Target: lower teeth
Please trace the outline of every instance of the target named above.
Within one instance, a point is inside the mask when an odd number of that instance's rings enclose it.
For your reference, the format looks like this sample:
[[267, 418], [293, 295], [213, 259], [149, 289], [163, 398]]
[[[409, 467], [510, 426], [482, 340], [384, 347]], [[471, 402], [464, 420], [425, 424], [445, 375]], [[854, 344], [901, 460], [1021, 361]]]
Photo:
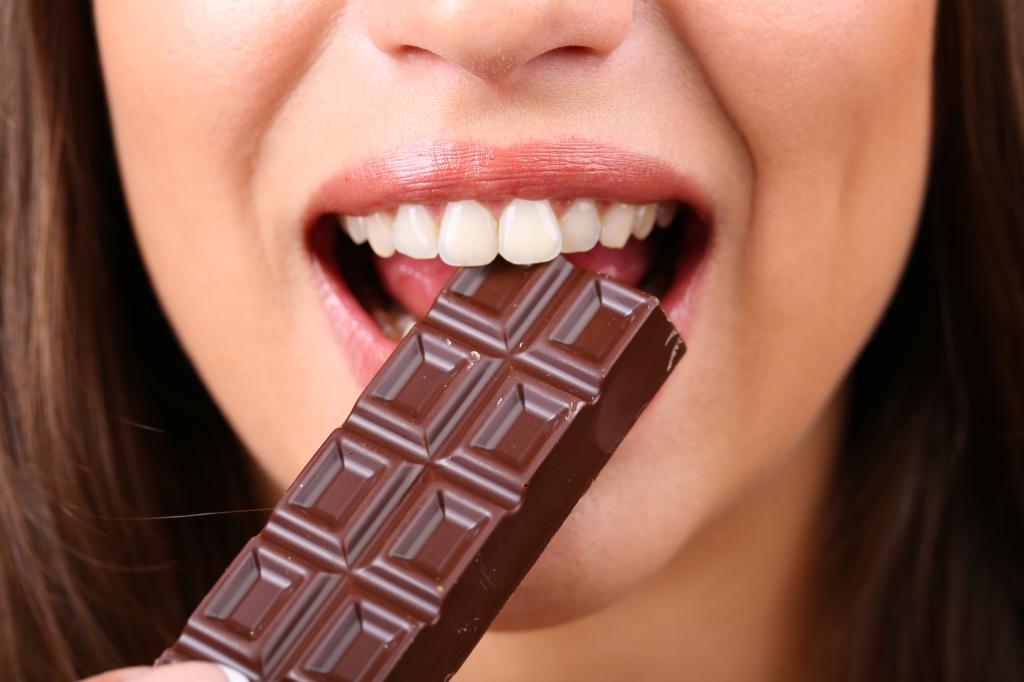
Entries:
[[369, 310], [371, 316], [375, 322], [386, 336], [396, 342], [401, 340], [406, 335], [416, 322], [415, 318], [404, 310], [379, 308], [374, 306], [372, 310]]

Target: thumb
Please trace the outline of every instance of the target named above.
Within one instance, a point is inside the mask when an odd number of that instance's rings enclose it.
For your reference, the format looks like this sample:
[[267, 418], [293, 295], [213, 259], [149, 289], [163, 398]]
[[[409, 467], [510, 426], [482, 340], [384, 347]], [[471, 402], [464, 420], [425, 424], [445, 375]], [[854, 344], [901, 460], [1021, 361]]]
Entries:
[[194, 662], [188, 662], [154, 667], [139, 667], [125, 668], [108, 672], [82, 680], [81, 682], [248, 682], [248, 678], [232, 668], [217, 664]]

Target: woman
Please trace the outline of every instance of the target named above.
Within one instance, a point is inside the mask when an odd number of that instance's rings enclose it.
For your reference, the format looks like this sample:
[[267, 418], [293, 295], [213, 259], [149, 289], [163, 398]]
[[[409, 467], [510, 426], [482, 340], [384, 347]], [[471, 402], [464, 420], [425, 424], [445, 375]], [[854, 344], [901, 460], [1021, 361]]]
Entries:
[[[241, 510], [270, 506], [329, 430], [343, 419], [370, 374], [451, 269], [445, 264], [523, 255], [494, 232], [510, 199], [559, 222], [560, 238], [528, 244], [527, 262], [576, 248], [574, 260], [655, 290], [689, 344], [687, 356], [464, 666], [457, 679], [999, 680], [1024, 678], [1024, 577], [1018, 561], [1024, 535], [1024, 204], [1023, 6], [1017, 0], [871, 0], [867, 2], [494, 2], [118, 3], [11, 2], [2, 12], [3, 129], [0, 504], [5, 539], [0, 554], [0, 669], [7, 680], [68, 679], [151, 660], [175, 637], [189, 611], [265, 515]], [[124, 672], [162, 679], [224, 679], [215, 668], [196, 665]]]

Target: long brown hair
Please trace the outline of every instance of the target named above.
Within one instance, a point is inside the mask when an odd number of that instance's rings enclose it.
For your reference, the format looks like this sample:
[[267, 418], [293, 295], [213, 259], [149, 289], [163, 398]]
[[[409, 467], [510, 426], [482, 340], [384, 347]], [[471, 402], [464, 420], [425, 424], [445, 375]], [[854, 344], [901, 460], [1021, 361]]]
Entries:
[[159, 310], [135, 250], [119, 186], [91, 21], [91, 3], [85, 2], [0, 0], [0, 338], [0, 630], [0, 677], [6, 680], [68, 679], [131, 662], [149, 662], [182, 624], [188, 604], [194, 603], [244, 539], [244, 515], [186, 521], [138, 521], [129, 519], [248, 506], [240, 449], [185, 360]]
[[[149, 662], [172, 639], [188, 611], [262, 518], [235, 516], [140, 521], [148, 517], [251, 506], [241, 450], [176, 343], [146, 278], [134, 244], [117, 176], [89, 3], [54, 0], [0, 0], [0, 534], [0, 677], [18, 680], [69, 678], [127, 664]], [[848, 444], [837, 463], [824, 560], [827, 592], [822, 595], [834, 654], [847, 680], [1024, 680], [1024, 313], [1024, 52], [1024, 8], [1019, 0], [940, 0], [936, 58], [936, 128], [930, 186], [918, 241], [900, 289], [854, 372]]]
[[823, 600], [833, 622], [833, 647], [842, 662], [842, 679], [884, 681], [1024, 680], [1024, 3], [1010, 0], [940, 1], [935, 68], [935, 134], [930, 182], [918, 238], [902, 283], [884, 319], [854, 368], [847, 442], [833, 479]]

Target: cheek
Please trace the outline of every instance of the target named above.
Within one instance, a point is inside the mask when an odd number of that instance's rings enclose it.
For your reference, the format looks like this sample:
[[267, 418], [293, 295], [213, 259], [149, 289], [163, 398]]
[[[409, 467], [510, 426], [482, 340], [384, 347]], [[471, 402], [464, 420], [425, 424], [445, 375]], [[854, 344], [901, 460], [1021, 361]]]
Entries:
[[325, 3], [307, 3], [300, 11], [278, 2], [202, 2], [196, 0], [150, 3], [129, 3], [99, 0], [94, 8], [103, 67], [115, 122], [120, 155], [138, 155], [160, 160], [160, 170], [151, 170], [169, 184], [164, 198], [180, 196], [174, 183], [191, 179], [198, 189], [204, 185], [194, 181], [198, 157], [210, 170], [209, 176], [231, 181], [231, 189], [241, 193], [259, 151], [258, 140], [273, 118], [269, 114], [287, 97], [296, 78], [315, 52], [318, 41], [312, 38], [327, 19]]
[[[187, 353], [228, 418], [254, 451], [299, 453], [304, 458], [338, 417], [335, 407], [313, 402], [304, 387], [317, 385], [311, 375], [321, 372], [342, 377], [341, 396], [355, 392], [335, 358], [334, 348], [318, 326], [322, 316], [306, 284], [290, 269], [273, 225], [259, 219], [251, 183], [272, 111], [288, 96], [318, 44], [316, 34], [329, 20], [326, 11], [338, 3], [226, 2], [123, 2], [96, 0], [94, 14], [121, 175], [139, 246], [161, 303]], [[296, 460], [280, 457], [269, 462], [277, 479], [288, 481], [298, 468]], [[325, 367], [310, 367], [309, 356], [325, 357]], [[313, 405], [296, 416], [294, 405]]]
[[744, 135], [759, 165], [785, 161], [789, 154], [806, 152], [805, 141], [818, 141], [827, 135], [834, 148], [836, 129], [853, 130], [898, 101], [915, 99], [906, 86], [926, 84], [930, 63], [935, 0], [838, 0], [824, 4], [807, 0], [781, 0], [769, 3], [747, 0], [725, 3], [702, 0], [673, 4], [672, 17], [678, 32], [699, 58], [709, 82], [731, 119]]
[[934, 0], [874, 0], [819, 3], [806, 0], [711, 2], [678, 3], [673, 18], [703, 65], [711, 88], [743, 137], [754, 166], [754, 182], [749, 204], [738, 214], [722, 216], [724, 230], [743, 234], [724, 234], [722, 258], [729, 261], [735, 300], [730, 303], [734, 324], [760, 343], [747, 352], [749, 372], [759, 374], [753, 386], [789, 379], [794, 387], [806, 387], [808, 397], [822, 390], [825, 381], [795, 381], [802, 374], [837, 382], [874, 326], [896, 284], [914, 234], [926, 175], [930, 129], [931, 75]]

